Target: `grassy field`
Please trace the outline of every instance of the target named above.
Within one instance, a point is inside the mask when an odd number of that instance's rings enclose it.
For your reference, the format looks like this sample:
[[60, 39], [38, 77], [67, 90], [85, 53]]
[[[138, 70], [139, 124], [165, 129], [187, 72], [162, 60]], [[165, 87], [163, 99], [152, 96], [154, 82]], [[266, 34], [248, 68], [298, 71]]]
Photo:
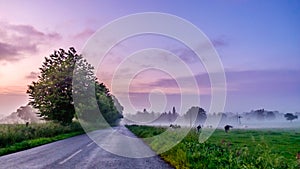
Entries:
[[45, 123], [35, 124], [30, 124], [26, 128], [26, 124], [0, 124], [0, 156], [3, 155], [23, 150], [44, 144], [55, 141], [63, 139], [84, 133], [79, 123], [78, 122], [74, 122], [67, 126], [59, 125], [61, 124], [50, 122]]
[[[193, 130], [179, 143], [171, 149], [159, 155], [176, 168], [228, 168], [232, 169], [237, 168], [251, 169], [258, 168], [264, 169], [269, 168], [279, 169], [290, 168], [300, 168], [299, 164], [296, 159], [297, 152], [300, 151], [300, 130], [287, 129], [287, 130], [282, 129], [278, 130], [273, 129], [257, 130], [239, 130], [235, 129], [226, 134], [223, 130], [216, 130], [212, 136], [204, 143], [202, 144], [198, 142], [198, 138], [199, 134]], [[153, 139], [148, 138], [166, 131], [166, 128], [160, 127], [138, 126], [126, 126], [139, 137], [146, 138], [145, 141], [155, 152], [160, 152], [167, 143], [168, 145], [168, 140], [153, 137]], [[178, 136], [180, 130], [183, 132], [187, 129], [177, 129], [172, 132], [167, 132], [171, 139]]]

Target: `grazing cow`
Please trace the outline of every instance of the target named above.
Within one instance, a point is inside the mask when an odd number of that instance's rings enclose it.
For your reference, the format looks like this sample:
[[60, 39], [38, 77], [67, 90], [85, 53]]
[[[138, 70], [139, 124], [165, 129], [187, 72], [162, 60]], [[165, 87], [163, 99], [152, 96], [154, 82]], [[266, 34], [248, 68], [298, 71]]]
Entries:
[[176, 125], [170, 124], [170, 127], [174, 129], [178, 128], [182, 128], [180, 127], [182, 126], [178, 125], [174, 124]]
[[226, 125], [224, 128], [226, 133], [231, 129], [229, 128], [233, 128], [234, 127], [230, 125]]
[[201, 129], [201, 125], [198, 125], [197, 127], [197, 131], [198, 133]]

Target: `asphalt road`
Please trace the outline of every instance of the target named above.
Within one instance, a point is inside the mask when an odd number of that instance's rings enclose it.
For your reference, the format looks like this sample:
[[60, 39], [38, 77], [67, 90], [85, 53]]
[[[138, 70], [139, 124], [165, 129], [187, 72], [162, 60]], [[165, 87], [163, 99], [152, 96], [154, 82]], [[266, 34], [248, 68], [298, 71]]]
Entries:
[[[129, 158], [113, 154], [102, 149], [85, 134], [83, 135], [77, 136], [70, 138], [23, 151], [0, 157], [0, 168], [3, 169], [65, 169], [114, 169], [112, 168], [121, 169], [141, 169], [154, 168], [152, 169], [167, 168], [173, 168], [157, 156], [145, 158]], [[153, 151], [139, 139], [138, 142], [130, 142], [124, 143], [124, 140], [120, 141], [116, 136], [109, 139], [109, 146], [116, 148], [120, 148], [120, 144], [124, 150], [131, 151], [137, 151], [141, 149]], [[114, 129], [128, 136], [135, 137], [127, 128], [121, 126]], [[107, 130], [100, 130], [93, 132], [96, 135], [106, 135]]]

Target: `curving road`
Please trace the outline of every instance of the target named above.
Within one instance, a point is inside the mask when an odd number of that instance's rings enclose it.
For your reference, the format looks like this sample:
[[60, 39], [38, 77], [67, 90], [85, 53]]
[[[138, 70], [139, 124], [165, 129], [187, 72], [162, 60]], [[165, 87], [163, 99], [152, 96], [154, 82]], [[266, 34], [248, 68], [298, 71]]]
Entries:
[[[85, 134], [70, 138], [23, 151], [0, 157], [0, 168], [3, 169], [64, 169], [111, 169], [115, 168], [118, 169], [138, 169], [142, 168], [144, 169], [151, 168], [155, 169], [164, 168], [168, 169], [172, 167], [157, 156], [146, 158], [129, 158], [116, 155], [108, 152], [102, 149]], [[113, 137], [112, 137], [109, 145], [113, 147], [119, 148], [118, 145], [127, 145], [122, 149], [126, 149], [129, 151], [138, 151], [140, 148], [148, 151], [153, 151], [140, 140], [134, 143], [130, 142], [124, 143]], [[131, 137], [136, 137], [124, 126], [113, 128], [121, 133]], [[93, 133], [101, 136], [102, 135], [106, 135], [106, 130], [98, 130]]]

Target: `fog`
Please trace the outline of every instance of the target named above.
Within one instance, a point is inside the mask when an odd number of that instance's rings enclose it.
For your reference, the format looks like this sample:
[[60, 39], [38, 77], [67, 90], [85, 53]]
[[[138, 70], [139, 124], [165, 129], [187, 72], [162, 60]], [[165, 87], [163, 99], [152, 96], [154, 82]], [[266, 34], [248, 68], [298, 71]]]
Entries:
[[[183, 127], [195, 127], [199, 125], [205, 128], [218, 128], [223, 129], [225, 125], [229, 125], [233, 126], [233, 129], [251, 129], [290, 128], [300, 128], [300, 121], [299, 117], [300, 113], [292, 113], [295, 117], [291, 120], [287, 120], [286, 113], [282, 113], [277, 111], [270, 111], [262, 109], [257, 110], [253, 110], [249, 112], [237, 113], [225, 112], [227, 113], [216, 113], [210, 114], [205, 112], [205, 116], [201, 115], [187, 116], [186, 114], [180, 115], [175, 112], [171, 112], [157, 113], [152, 112], [150, 113], [146, 111], [133, 114], [124, 114], [124, 118], [120, 121], [123, 124], [152, 125], [153, 126], [162, 126], [179, 125]], [[209, 121], [214, 121], [214, 123], [210, 123]]]

